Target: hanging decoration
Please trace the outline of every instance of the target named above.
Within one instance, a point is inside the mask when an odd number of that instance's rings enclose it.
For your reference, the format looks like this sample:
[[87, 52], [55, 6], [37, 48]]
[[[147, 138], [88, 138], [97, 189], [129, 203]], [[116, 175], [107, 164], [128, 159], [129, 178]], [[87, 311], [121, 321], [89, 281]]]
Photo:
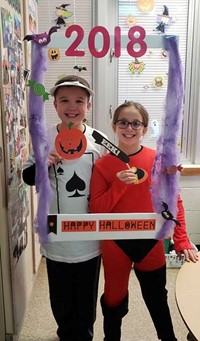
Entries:
[[49, 97], [50, 93], [47, 93], [43, 84], [36, 83], [35, 81], [31, 80], [29, 80], [27, 86], [31, 87], [32, 88], [34, 93], [38, 96], [42, 96], [44, 101], [49, 99]]
[[151, 139], [155, 138], [158, 138], [160, 130], [160, 125], [158, 121], [159, 120], [153, 119], [155, 120], [151, 120], [150, 125], [151, 129], [152, 127], [153, 133], [153, 135], [152, 133], [150, 137]]
[[79, 71], [79, 72], [83, 71], [87, 71], [87, 68], [83, 66], [79, 66], [77, 65], [72, 68]]
[[29, 41], [32, 40], [39, 45], [44, 46], [48, 45], [51, 40], [51, 35], [54, 33], [58, 31], [59, 27], [55, 26], [51, 27], [48, 33], [46, 32], [38, 34], [28, 35], [25, 36], [24, 39], [25, 40]]
[[164, 239], [172, 235], [175, 224], [179, 223], [175, 221], [177, 214], [177, 202], [179, 191], [179, 178], [181, 169], [181, 165], [179, 164], [180, 154], [180, 150], [178, 147], [178, 134], [181, 124], [182, 117], [183, 91], [183, 86], [182, 65], [179, 53], [177, 37], [173, 36], [163, 36], [165, 50], [168, 51], [169, 58], [168, 82], [165, 109], [165, 114], [163, 118], [161, 133], [157, 141], [157, 147], [156, 156], [152, 173], [152, 186], [151, 191], [153, 207], [156, 213], [160, 213], [166, 220], [157, 235], [157, 239]]
[[50, 185], [48, 174], [48, 161], [49, 151], [50, 151], [46, 135], [46, 131], [44, 119], [44, 101], [45, 89], [43, 85], [44, 81], [44, 72], [46, 71], [47, 57], [46, 45], [50, 42], [50, 37], [52, 33], [57, 32], [58, 27], [50, 29], [46, 39], [44, 39], [44, 34], [39, 34], [31, 36], [27, 36], [23, 39], [26, 40], [31, 41], [31, 74], [30, 76], [31, 80], [29, 83], [30, 87], [29, 96], [29, 128], [35, 160], [36, 170], [36, 190], [38, 194], [38, 202], [37, 213], [35, 221], [35, 229], [39, 236], [39, 240], [42, 244], [47, 241], [47, 219], [49, 206], [52, 196], [52, 191]]
[[137, 21], [136, 17], [135, 17], [131, 14], [126, 18], [126, 22], [129, 27], [131, 27], [135, 25], [136, 25]]
[[140, 74], [144, 71], [145, 67], [145, 63], [143, 62], [138, 61], [138, 60], [136, 57], [135, 60], [129, 63], [129, 69], [132, 74]]
[[70, 5], [71, 4], [63, 4], [57, 7], [56, 8], [56, 12], [57, 18], [54, 20], [57, 26], [61, 28], [61, 27], [65, 27], [67, 26], [66, 19], [67, 19], [73, 15], [73, 13], [67, 10], [66, 7]]
[[157, 15], [157, 22], [158, 24], [156, 28], [154, 29], [159, 32], [157, 33], [165, 34], [166, 28], [167, 28], [171, 25], [172, 21], [172, 17], [170, 16], [169, 15], [169, 10], [167, 6], [165, 5], [164, 4], [164, 9], [162, 14]]
[[166, 52], [163, 48], [161, 51], [161, 58], [166, 59], [168, 56], [167, 50]]
[[57, 48], [49, 48], [48, 51], [48, 56], [50, 61], [58, 61], [60, 58], [60, 50]]
[[142, 12], [151, 12], [154, 8], [154, 0], [137, 0], [137, 6], [139, 11]]
[[163, 87], [165, 80], [164, 82], [164, 77], [160, 75], [158, 75], [154, 77], [152, 81], [152, 84], [154, 88], [159, 88]]

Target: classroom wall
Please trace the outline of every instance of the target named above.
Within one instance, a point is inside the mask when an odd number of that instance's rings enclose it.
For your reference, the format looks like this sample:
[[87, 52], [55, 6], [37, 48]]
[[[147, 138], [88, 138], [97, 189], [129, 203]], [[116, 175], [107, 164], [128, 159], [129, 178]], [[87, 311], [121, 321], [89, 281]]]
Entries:
[[199, 201], [200, 195], [200, 176], [198, 175], [195, 175], [191, 176], [181, 176], [180, 184], [182, 197], [184, 204], [186, 218], [187, 228], [190, 239], [194, 244], [199, 245], [200, 245], [200, 199]]

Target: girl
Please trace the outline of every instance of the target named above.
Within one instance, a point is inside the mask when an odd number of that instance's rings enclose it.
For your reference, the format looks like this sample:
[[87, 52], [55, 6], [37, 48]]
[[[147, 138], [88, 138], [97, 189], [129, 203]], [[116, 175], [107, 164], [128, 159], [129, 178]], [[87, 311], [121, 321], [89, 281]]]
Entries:
[[[157, 332], [158, 338], [163, 341], [172, 341], [177, 340], [175, 336], [167, 300], [166, 279], [166, 268], [164, 246], [163, 241], [152, 239], [135, 239], [131, 240], [107, 240], [102, 242], [102, 254], [104, 267], [105, 281], [104, 293], [101, 298], [101, 304], [104, 317], [104, 325], [105, 341], [119, 341], [121, 337], [121, 328], [122, 318], [128, 313], [128, 282], [133, 263], [135, 273], [139, 281], [143, 297]], [[118, 158], [110, 153], [95, 162], [91, 183], [90, 212], [95, 213], [112, 213], [153, 212], [150, 189], [151, 183], [151, 172], [155, 157], [155, 150], [142, 146], [141, 141], [147, 130], [149, 118], [146, 109], [139, 103], [128, 101], [118, 107], [114, 114], [112, 126], [118, 138], [119, 143], [118, 147], [130, 157], [129, 168]], [[178, 202], [178, 213], [177, 220], [181, 223], [181, 227], [176, 227], [174, 233], [175, 250], [184, 254], [187, 261], [197, 262], [198, 257], [196, 251], [192, 248], [186, 232], [183, 206], [180, 196]]]

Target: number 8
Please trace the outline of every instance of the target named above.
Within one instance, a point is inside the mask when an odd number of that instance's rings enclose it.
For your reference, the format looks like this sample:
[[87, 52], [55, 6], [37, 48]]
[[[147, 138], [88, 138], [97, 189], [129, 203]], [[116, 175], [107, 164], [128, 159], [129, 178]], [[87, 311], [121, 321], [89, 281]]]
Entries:
[[[127, 51], [129, 54], [130, 55], [135, 58], [143, 56], [146, 52], [147, 48], [147, 44], [145, 43], [144, 39], [146, 35], [144, 28], [140, 26], [135, 26], [131, 27], [128, 33], [129, 40], [130, 40], [128, 44], [127, 45]], [[138, 50], [134, 50], [134, 45], [136, 44], [140, 45], [140, 49], [137, 51]], [[134, 35], [137, 31], [139, 33], [139, 37], [135, 37]]]

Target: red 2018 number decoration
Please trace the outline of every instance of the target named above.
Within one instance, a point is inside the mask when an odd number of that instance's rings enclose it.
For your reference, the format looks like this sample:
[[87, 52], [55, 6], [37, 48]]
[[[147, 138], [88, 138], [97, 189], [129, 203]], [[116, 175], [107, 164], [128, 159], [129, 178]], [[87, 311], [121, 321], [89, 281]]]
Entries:
[[[95, 26], [90, 32], [88, 36], [88, 48], [92, 56], [97, 58], [101, 58], [105, 56], [109, 52], [110, 48], [110, 35], [108, 31], [105, 27], [101, 26]], [[129, 55], [135, 58], [141, 57], [145, 54], [147, 49], [147, 45], [145, 41], [146, 33], [143, 27], [139, 26], [134, 26], [129, 29], [128, 34], [128, 40], [126, 48]], [[66, 38], [70, 38], [74, 32], [77, 34], [74, 40], [65, 52], [65, 56], [77, 56], [81, 57], [85, 55], [85, 51], [77, 48], [82, 42], [84, 38], [84, 31], [82, 27], [78, 25], [70, 25], [66, 30], [65, 34]], [[121, 29], [118, 25], [114, 29], [114, 53], [117, 58], [121, 56]], [[102, 48], [96, 47], [96, 39], [99, 34], [102, 36]]]

